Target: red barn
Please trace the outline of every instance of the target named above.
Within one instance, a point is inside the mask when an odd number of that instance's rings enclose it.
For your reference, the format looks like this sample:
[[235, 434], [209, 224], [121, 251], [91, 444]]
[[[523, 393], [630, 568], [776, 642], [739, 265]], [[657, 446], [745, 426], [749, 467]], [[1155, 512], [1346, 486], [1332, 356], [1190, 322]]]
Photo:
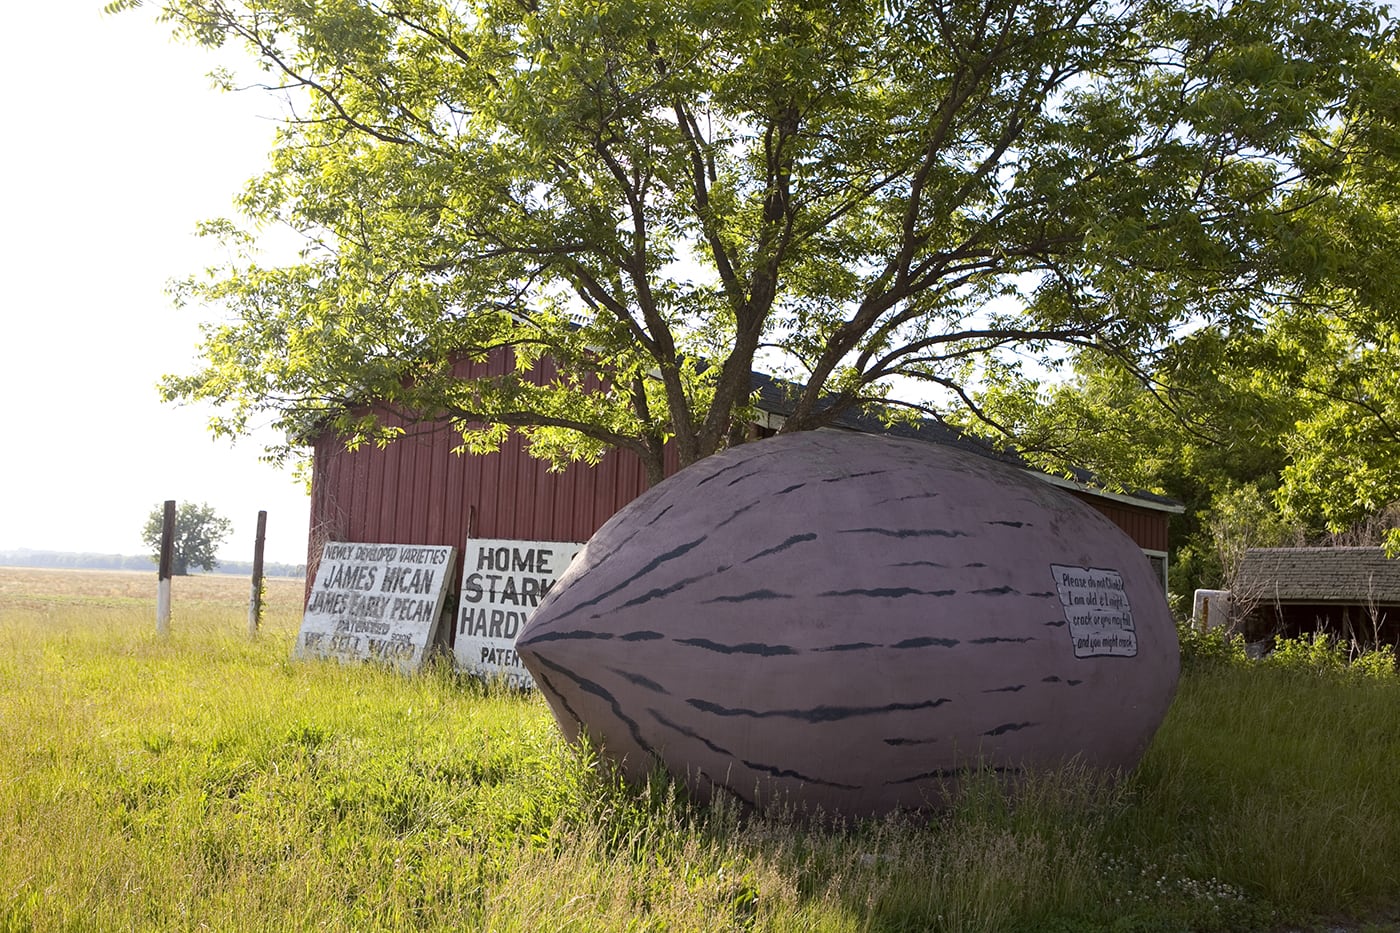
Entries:
[[[586, 541], [607, 519], [647, 488], [643, 463], [630, 451], [611, 451], [596, 467], [577, 463], [560, 472], [551, 472], [545, 462], [529, 457], [520, 438], [512, 436], [498, 452], [489, 455], [453, 454], [461, 440], [448, 423], [402, 424], [406, 434], [384, 448], [369, 444], [348, 451], [339, 437], [328, 431], [311, 439], [313, 466], [307, 584], [313, 579], [323, 543], [330, 540], [402, 544], [452, 545], [461, 548], [468, 537], [549, 541]], [[1144, 494], [1123, 495], [1105, 492], [1083, 483], [1037, 473], [1044, 481], [1061, 486], [1099, 510], [1125, 531], [1161, 570], [1165, 586], [1169, 516], [1183, 512], [1182, 506], [1168, 499]], [[753, 429], [759, 437], [774, 433], [789, 410], [781, 382], [754, 374], [761, 422]], [[998, 455], [943, 425], [928, 421], [919, 428], [897, 428], [891, 433], [974, 449], [990, 457]], [[840, 422], [839, 429], [883, 431], [874, 420], [853, 418]], [[483, 365], [504, 372], [508, 362], [502, 352]], [[666, 464], [668, 474], [677, 468], [674, 462]]]

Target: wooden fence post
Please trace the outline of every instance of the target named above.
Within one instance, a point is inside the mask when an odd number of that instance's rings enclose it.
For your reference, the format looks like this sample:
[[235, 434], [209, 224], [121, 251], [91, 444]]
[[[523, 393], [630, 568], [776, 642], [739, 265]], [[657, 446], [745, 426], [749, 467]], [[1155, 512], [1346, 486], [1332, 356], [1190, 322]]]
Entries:
[[157, 632], [158, 636], [168, 636], [170, 624], [171, 606], [171, 585], [176, 504], [175, 500], [165, 500], [164, 508], [158, 578], [157, 607], [156, 614]]
[[248, 635], [255, 638], [259, 629], [262, 611], [262, 593], [264, 552], [267, 512], [263, 510], [258, 512], [252, 573], [252, 578], [248, 622]]

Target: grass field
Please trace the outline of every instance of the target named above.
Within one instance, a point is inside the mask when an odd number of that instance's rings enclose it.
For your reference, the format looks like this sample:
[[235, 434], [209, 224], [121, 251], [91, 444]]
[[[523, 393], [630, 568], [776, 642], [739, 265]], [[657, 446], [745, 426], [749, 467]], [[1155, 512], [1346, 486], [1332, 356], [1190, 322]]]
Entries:
[[410, 679], [368, 667], [293, 663], [288, 658], [299, 620], [300, 582], [268, 580], [266, 622], [257, 639], [246, 637], [247, 579], [199, 576], [175, 580], [171, 637], [154, 635], [155, 574], [0, 569], [0, 930], [507, 930], [1110, 931], [1279, 930], [1326, 922], [1359, 930], [1400, 930], [1400, 682], [1342, 672], [1201, 661], [1188, 666], [1173, 710], [1139, 771], [1117, 784], [1077, 772], [1042, 776], [1011, 804], [991, 783], [976, 783], [943, 814], [823, 828], [743, 814], [731, 806], [695, 807], [659, 776], [645, 788], [626, 788], [587, 752], [564, 745], [541, 700], [484, 690], [441, 667]]
[[[35, 613], [46, 617], [46, 621], [87, 621], [70, 610], [133, 612], [148, 612], [153, 626], [157, 581], [155, 571], [145, 572], [0, 567], [0, 611], [8, 624]], [[210, 574], [172, 578], [172, 617], [183, 610], [200, 617], [221, 619], [241, 613], [245, 622], [251, 586], [248, 577]], [[299, 579], [265, 577], [264, 594], [265, 616], [274, 628], [296, 627], [299, 623], [305, 582]]]

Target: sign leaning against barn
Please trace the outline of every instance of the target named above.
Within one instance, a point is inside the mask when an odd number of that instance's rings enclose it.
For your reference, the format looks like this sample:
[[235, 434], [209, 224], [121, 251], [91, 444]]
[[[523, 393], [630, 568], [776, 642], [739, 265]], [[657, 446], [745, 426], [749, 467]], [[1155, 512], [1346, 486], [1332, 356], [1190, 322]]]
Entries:
[[293, 653], [297, 659], [334, 658], [344, 661], [370, 660], [391, 665], [403, 672], [414, 672], [422, 666], [428, 646], [432, 644], [455, 563], [456, 547], [332, 542], [325, 544]]
[[491, 539], [466, 540], [454, 650], [457, 668], [488, 679], [500, 678], [512, 687], [533, 688], [535, 683], [515, 651], [515, 638], [523, 625], [584, 545], [580, 543]]

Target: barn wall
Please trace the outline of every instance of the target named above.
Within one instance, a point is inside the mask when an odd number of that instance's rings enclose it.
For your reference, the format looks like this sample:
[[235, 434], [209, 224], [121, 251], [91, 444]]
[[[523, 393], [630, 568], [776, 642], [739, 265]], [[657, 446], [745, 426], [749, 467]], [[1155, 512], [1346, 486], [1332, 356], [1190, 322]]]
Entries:
[[1168, 552], [1168, 536], [1169, 514], [1116, 502], [1076, 491], [1074, 495], [1106, 516], [1128, 535], [1142, 550]]
[[[448, 423], [407, 424], [385, 415], [385, 422], [404, 426], [405, 434], [384, 448], [369, 443], [351, 452], [329, 431], [314, 440], [310, 530], [307, 559], [309, 588], [325, 541], [335, 540], [403, 544], [450, 545], [461, 548], [467, 538], [586, 541], [611, 516], [647, 488], [645, 470], [639, 457], [627, 451], [611, 451], [595, 468], [579, 463], [553, 474], [545, 463], [529, 456], [521, 439], [513, 434], [497, 453], [484, 456], [451, 453], [462, 438]], [[1083, 500], [1110, 518], [1144, 550], [1167, 551], [1168, 515], [1075, 492]], [[501, 349], [482, 362], [462, 361], [454, 369], [463, 378], [500, 375], [514, 369], [509, 353]], [[526, 377], [542, 382], [554, 377], [548, 359]], [[673, 447], [665, 466], [668, 475], [678, 469]]]
[[[644, 468], [637, 456], [625, 451], [611, 451], [596, 468], [577, 463], [558, 473], [550, 473], [547, 464], [528, 455], [521, 440], [513, 435], [496, 454], [485, 456], [452, 454], [461, 437], [446, 424], [406, 425], [406, 435], [383, 449], [370, 444], [348, 452], [340, 439], [326, 434], [315, 441], [307, 581], [313, 580], [322, 545], [330, 540], [462, 546], [467, 538], [585, 541], [611, 516], [647, 488]], [[1079, 494], [1082, 499], [1122, 528], [1142, 549], [1166, 552], [1168, 515]]]
[[315, 442], [308, 568], [311, 577], [323, 543], [330, 540], [462, 546], [467, 538], [586, 541], [609, 517], [646, 489], [645, 471], [637, 456], [617, 450], [607, 455], [596, 468], [577, 463], [561, 473], [549, 473], [547, 464], [528, 456], [519, 438], [508, 439], [499, 453], [487, 456], [456, 455], [451, 452], [461, 438], [445, 424], [407, 428], [409, 433], [383, 449], [369, 444], [348, 452], [340, 440], [328, 435]]

